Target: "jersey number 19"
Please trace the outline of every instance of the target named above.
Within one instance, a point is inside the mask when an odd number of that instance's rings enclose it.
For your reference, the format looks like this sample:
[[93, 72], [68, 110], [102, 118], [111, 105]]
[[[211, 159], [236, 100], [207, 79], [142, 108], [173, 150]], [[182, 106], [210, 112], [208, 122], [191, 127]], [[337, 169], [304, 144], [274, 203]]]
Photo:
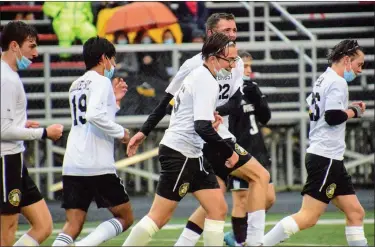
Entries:
[[[86, 100], [87, 98], [86, 94], [82, 94], [78, 99], [77, 103], [76, 100], [76, 95], [74, 95], [72, 99], [73, 117], [74, 125], [75, 127], [78, 123], [78, 120], [81, 124], [85, 124], [86, 122], [86, 118], [85, 120], [84, 115], [86, 112], [87, 107], [86, 103], [87, 104]], [[81, 115], [80, 113], [77, 121], [77, 111], [81, 111]]]

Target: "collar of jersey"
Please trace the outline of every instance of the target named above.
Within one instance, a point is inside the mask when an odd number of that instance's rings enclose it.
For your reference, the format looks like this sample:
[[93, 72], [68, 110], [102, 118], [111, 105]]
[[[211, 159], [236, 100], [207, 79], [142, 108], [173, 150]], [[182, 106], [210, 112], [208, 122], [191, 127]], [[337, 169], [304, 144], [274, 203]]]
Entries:
[[214, 78], [216, 81], [217, 79], [212, 73], [209, 69], [206, 64], [203, 64], [203, 65], [210, 73]]

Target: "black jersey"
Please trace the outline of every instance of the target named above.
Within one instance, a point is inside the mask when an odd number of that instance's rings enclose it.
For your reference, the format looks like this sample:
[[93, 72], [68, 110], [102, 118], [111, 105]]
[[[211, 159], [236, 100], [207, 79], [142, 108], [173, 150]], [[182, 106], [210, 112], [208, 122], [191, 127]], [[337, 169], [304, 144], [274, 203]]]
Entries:
[[269, 157], [260, 127], [260, 123], [264, 125], [270, 120], [271, 114], [265, 95], [262, 94], [257, 84], [251, 81], [244, 81], [243, 90], [243, 94], [241, 100], [241, 106], [236, 111], [232, 111], [229, 117], [229, 131], [234, 134], [237, 140], [237, 143], [244, 148], [262, 163], [269, 159]]

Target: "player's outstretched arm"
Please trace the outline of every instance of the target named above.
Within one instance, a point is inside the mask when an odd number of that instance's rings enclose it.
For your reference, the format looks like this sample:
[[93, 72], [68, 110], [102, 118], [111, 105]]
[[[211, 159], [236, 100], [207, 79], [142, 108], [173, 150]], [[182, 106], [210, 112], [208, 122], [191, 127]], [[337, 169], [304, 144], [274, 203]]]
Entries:
[[139, 146], [145, 139], [148, 135], [156, 126], [166, 114], [168, 114], [171, 109], [169, 106], [169, 102], [173, 99], [173, 95], [177, 92], [186, 76], [190, 73], [192, 67], [197, 66], [197, 65], [192, 64], [192, 59], [188, 59], [190, 60], [185, 61], [169, 85], [166, 90], [166, 94], [155, 109], [152, 112], [149, 116], [146, 121], [142, 126], [139, 132], [134, 135], [130, 140], [127, 147], [127, 155], [130, 156], [134, 155], [136, 153]]
[[134, 135], [130, 140], [127, 146], [127, 155], [130, 157], [134, 155], [136, 153], [139, 146], [144, 141], [146, 137], [156, 126], [167, 113], [167, 108], [169, 104], [169, 103], [173, 97], [174, 96], [166, 92], [166, 94], [163, 99], [162, 99], [158, 105], [149, 116], [146, 121], [142, 126], [139, 132]]

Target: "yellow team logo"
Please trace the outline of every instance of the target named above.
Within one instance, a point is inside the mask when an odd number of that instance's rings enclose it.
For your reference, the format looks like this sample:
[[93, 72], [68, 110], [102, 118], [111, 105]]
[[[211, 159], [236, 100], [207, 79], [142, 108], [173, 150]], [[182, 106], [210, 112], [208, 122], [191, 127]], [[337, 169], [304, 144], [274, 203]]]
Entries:
[[235, 146], [235, 150], [238, 154], [242, 155], [246, 155], [248, 152], [246, 150], [236, 143]]
[[184, 197], [187, 193], [189, 188], [189, 183], [183, 183], [179, 188], [179, 195], [180, 197]]
[[20, 203], [21, 197], [21, 193], [19, 189], [14, 189], [9, 193], [8, 198], [8, 200], [13, 206], [18, 207]]
[[327, 187], [326, 191], [326, 195], [328, 198], [332, 198], [334, 194], [336, 188], [336, 184], [334, 183], [333, 183]]

